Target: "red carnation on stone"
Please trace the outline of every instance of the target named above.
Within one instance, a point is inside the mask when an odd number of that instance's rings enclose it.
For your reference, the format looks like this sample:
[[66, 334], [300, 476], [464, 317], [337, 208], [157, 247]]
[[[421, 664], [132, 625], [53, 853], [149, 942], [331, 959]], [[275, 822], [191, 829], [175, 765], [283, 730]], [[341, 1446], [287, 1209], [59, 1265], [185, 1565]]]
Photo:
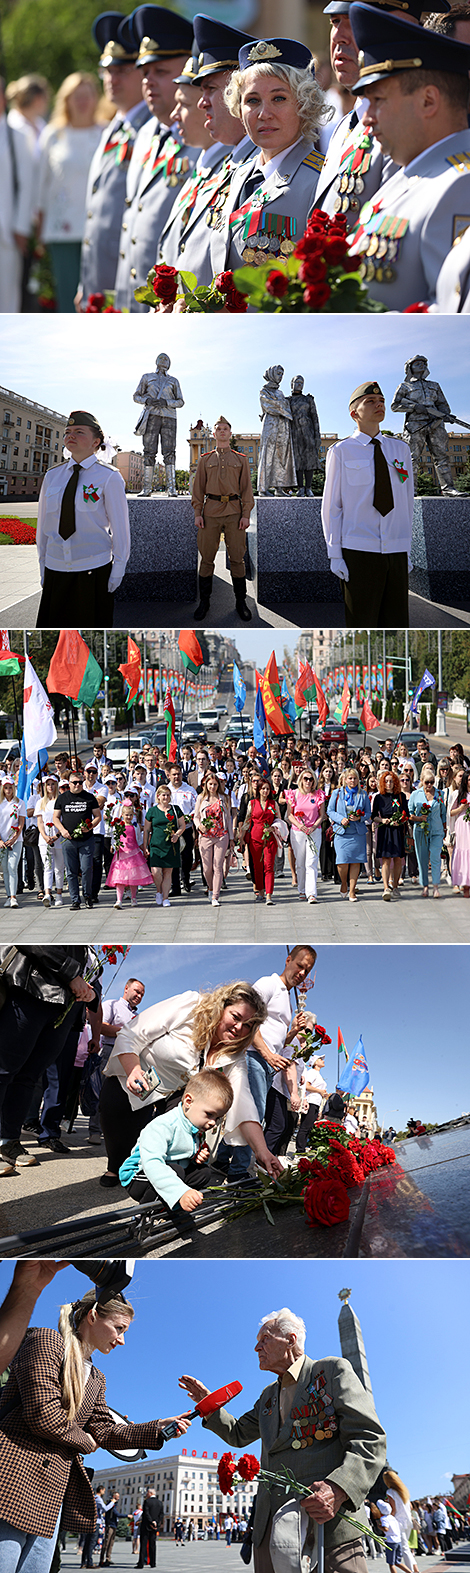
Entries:
[[305, 1210], [311, 1226], [315, 1226], [319, 1223], [329, 1227], [348, 1220], [350, 1205], [346, 1187], [339, 1178], [327, 1174], [323, 1180], [315, 1179], [307, 1188], [303, 1196]]

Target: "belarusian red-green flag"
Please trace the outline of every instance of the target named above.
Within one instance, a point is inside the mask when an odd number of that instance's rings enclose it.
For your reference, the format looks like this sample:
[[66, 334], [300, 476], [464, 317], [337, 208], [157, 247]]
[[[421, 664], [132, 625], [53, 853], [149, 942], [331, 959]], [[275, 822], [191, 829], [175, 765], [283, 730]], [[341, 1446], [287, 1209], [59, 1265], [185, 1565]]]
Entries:
[[349, 1060], [349, 1056], [347, 1052], [342, 1033], [340, 1028], [338, 1026], [338, 1054], [343, 1053], [347, 1063]]
[[181, 654], [184, 667], [192, 673], [196, 675], [200, 668], [204, 663], [204, 657], [197, 636], [193, 630], [183, 630], [180, 634], [178, 642], [178, 647]]
[[122, 673], [127, 689], [125, 696], [126, 707], [130, 708], [138, 694], [142, 675], [141, 666], [141, 654], [138, 646], [132, 638], [128, 635], [127, 662], [119, 664], [118, 670]]
[[46, 680], [46, 685], [49, 693], [63, 695], [78, 704], [93, 705], [102, 683], [103, 672], [86, 643], [77, 630], [65, 629], [60, 632], [58, 642], [51, 660]]
[[275, 654], [273, 650], [269, 658], [264, 675], [265, 679], [268, 683], [274, 696], [279, 699], [281, 692], [281, 688]]
[[8, 630], [0, 630], [0, 677], [13, 677], [19, 675], [25, 663], [25, 657], [17, 654], [11, 651], [8, 633]]
[[342, 699], [341, 720], [343, 725], [345, 725], [349, 712], [350, 704], [350, 691], [347, 679], [345, 675], [342, 694]]
[[281, 708], [271, 689], [270, 685], [265, 676], [260, 676], [259, 680], [259, 684], [267, 721], [271, 729], [275, 735], [292, 735], [294, 730], [293, 726], [289, 719], [284, 713]]
[[381, 723], [372, 711], [369, 703], [367, 699], [365, 699], [362, 709], [359, 723], [359, 727], [361, 731], [367, 732], [379, 726]]
[[164, 719], [167, 725], [166, 749], [166, 753], [168, 761], [172, 762], [176, 759], [177, 753], [175, 730], [175, 715], [171, 693], [168, 687], [163, 706]]

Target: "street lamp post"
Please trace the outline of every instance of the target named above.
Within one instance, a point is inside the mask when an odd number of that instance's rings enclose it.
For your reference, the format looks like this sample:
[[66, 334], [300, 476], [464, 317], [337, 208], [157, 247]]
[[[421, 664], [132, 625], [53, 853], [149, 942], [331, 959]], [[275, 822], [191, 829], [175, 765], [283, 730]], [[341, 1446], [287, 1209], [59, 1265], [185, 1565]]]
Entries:
[[[446, 725], [445, 711], [438, 705], [436, 715], [436, 735], [443, 736], [447, 736]], [[442, 631], [438, 628], [438, 690], [442, 692]]]

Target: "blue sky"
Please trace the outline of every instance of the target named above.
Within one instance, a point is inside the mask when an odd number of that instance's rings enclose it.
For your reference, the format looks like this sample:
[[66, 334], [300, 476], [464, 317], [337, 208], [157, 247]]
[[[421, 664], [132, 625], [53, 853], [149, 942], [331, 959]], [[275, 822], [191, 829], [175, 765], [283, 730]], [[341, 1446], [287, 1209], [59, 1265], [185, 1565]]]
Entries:
[[[219, 1262], [138, 1262], [128, 1294], [137, 1316], [127, 1336], [126, 1348], [96, 1360], [106, 1377], [108, 1402], [135, 1421], [184, 1411], [177, 1382], [183, 1371], [199, 1377], [212, 1389], [238, 1378], [244, 1389], [231, 1407], [238, 1416], [250, 1407], [267, 1382], [259, 1373], [254, 1345], [260, 1318], [285, 1304], [304, 1317], [307, 1325], [307, 1352], [314, 1358], [341, 1353], [337, 1323], [340, 1304], [336, 1295], [345, 1285], [352, 1289], [352, 1305], [361, 1322], [376, 1407], [388, 1438], [388, 1457], [415, 1496], [449, 1490], [450, 1475], [468, 1470], [468, 1307], [470, 1282], [468, 1261], [365, 1262], [252, 1261]], [[44, 1292], [32, 1317], [33, 1325], [57, 1326], [59, 1304], [79, 1297], [90, 1284], [81, 1274], [70, 1266]], [[196, 1421], [184, 1440], [190, 1456], [192, 1449], [223, 1452], [222, 1444]], [[11, 1281], [12, 1263], [0, 1264], [0, 1299]], [[88, 1460], [100, 1468], [115, 1462], [100, 1449]], [[168, 1442], [159, 1457], [175, 1453], [175, 1443]]]
[[[325, 1074], [330, 1091], [336, 1082], [337, 1030], [340, 1026], [349, 1053], [362, 1033], [379, 1120], [403, 1130], [410, 1115], [429, 1123], [450, 1120], [470, 1108], [470, 1082], [468, 1054], [468, 1026], [467, 953], [464, 947], [374, 946], [325, 946], [318, 948], [315, 989], [309, 993], [309, 1005], [333, 1040], [327, 1054]], [[145, 1006], [189, 988], [206, 988], [237, 977], [254, 982], [260, 977], [284, 969], [286, 946], [172, 946], [132, 946], [116, 981], [114, 968], [106, 967], [105, 986], [110, 997], [116, 997], [126, 976], [138, 976], [146, 985]]]
[[[419, 351], [429, 356], [431, 378], [440, 381], [455, 413], [470, 421], [470, 389], [467, 375], [470, 325], [464, 318], [413, 316], [285, 316], [157, 317], [152, 314], [116, 317], [36, 316], [12, 319], [4, 315], [0, 324], [0, 358], [2, 385], [66, 414], [72, 407], [91, 408], [106, 430], [123, 449], [140, 446], [132, 436], [140, 407], [133, 405], [132, 394], [143, 371], [153, 369], [157, 353], [164, 351], [170, 355], [173, 370], [181, 382], [186, 407], [179, 412], [177, 462], [187, 467], [189, 425], [200, 417], [211, 423], [223, 412], [239, 433], [260, 431], [258, 396], [266, 367], [279, 361], [285, 368], [283, 388], [288, 394], [292, 376], [301, 372], [306, 378], [305, 390], [315, 394], [322, 432], [349, 433], [348, 396], [365, 378], [379, 378], [388, 404], [402, 378], [405, 359]], [[399, 432], [403, 417], [391, 415], [388, 408], [385, 425]]]

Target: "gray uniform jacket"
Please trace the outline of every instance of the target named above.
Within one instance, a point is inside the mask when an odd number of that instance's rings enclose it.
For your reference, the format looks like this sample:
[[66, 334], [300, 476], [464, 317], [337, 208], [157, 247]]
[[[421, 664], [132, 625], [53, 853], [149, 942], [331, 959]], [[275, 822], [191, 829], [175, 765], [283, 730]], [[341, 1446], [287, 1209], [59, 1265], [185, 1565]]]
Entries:
[[[379, 143], [370, 134], [366, 134], [361, 117], [358, 122], [355, 108], [339, 122], [332, 134], [316, 190], [314, 207], [320, 208], [332, 217], [337, 211], [343, 211], [346, 215], [348, 231], [357, 220], [360, 209], [397, 170], [397, 166], [383, 153]], [[339, 191], [341, 161], [346, 149], [353, 145], [358, 147], [364, 136], [368, 136], [369, 148], [372, 154], [370, 166], [360, 177], [361, 186], [350, 193]], [[349, 207], [340, 209], [335, 205], [339, 196], [349, 201]]]
[[[85, 304], [90, 293], [114, 289], [127, 176], [132, 151], [138, 132], [149, 118], [149, 106], [143, 101], [130, 120], [119, 112], [106, 128], [90, 165], [86, 199], [86, 218], [81, 257], [81, 280]], [[105, 152], [111, 139], [115, 136], [127, 143], [126, 154], [121, 163], [116, 162], [116, 146]]]
[[[415, 302], [434, 302], [440, 269], [457, 235], [470, 221], [470, 131], [465, 129], [445, 138], [414, 159], [408, 170], [402, 169], [389, 180], [374, 200], [378, 224], [367, 208], [360, 213], [357, 238], [351, 245], [352, 254], [362, 253], [363, 258], [362, 271], [371, 297], [383, 302], [389, 310], [401, 311]], [[403, 220], [406, 227], [403, 236], [396, 238], [390, 231], [391, 218]], [[380, 252], [386, 243], [387, 249], [382, 259]]]
[[[115, 285], [115, 304], [118, 309], [133, 312], [147, 312], [150, 308], [135, 301], [134, 292], [137, 286], [145, 285], [148, 273], [156, 263], [161, 232], [174, 202], [177, 187], [183, 185], [199, 154], [199, 148], [184, 147], [173, 141], [169, 130], [152, 117], [144, 126], [137, 137], [129, 167], [125, 205], [119, 245], [119, 255]], [[168, 141], [168, 152], [177, 154], [174, 169], [166, 173], [162, 167], [153, 170], [154, 157], [161, 153]], [[157, 139], [152, 151], [152, 140]]]
[[[244, 181], [253, 170], [259, 150], [235, 170], [224, 214], [224, 223], [220, 230], [215, 228], [211, 231], [211, 259], [213, 276], [227, 269], [234, 269], [243, 265], [242, 253], [248, 247], [256, 248], [262, 225], [263, 214], [277, 214], [296, 221], [293, 243], [301, 239], [314, 204], [318, 180], [323, 161], [321, 155], [313, 146], [311, 140], [302, 137], [286, 156], [278, 169], [271, 174], [266, 182], [260, 181], [260, 190], [267, 199], [259, 208], [259, 232], [246, 241], [243, 234], [247, 215], [242, 217], [233, 230], [229, 228], [229, 216], [238, 209]], [[252, 210], [257, 211], [257, 203], [252, 198]]]
[[[285, 1464], [302, 1484], [326, 1480], [341, 1487], [348, 1496], [343, 1509], [354, 1516], [377, 1479], [386, 1459], [386, 1438], [377, 1416], [371, 1395], [364, 1389], [349, 1361], [334, 1357], [313, 1361], [306, 1355], [295, 1388], [291, 1413], [282, 1425], [279, 1407], [279, 1380], [265, 1388], [251, 1410], [237, 1420], [223, 1408], [202, 1423], [231, 1447], [243, 1448], [262, 1438], [261, 1467], [272, 1471], [280, 1471]], [[289, 1491], [258, 1486], [253, 1537], [255, 1547], [261, 1543], [271, 1517], [290, 1495]], [[325, 1525], [325, 1551], [358, 1537], [358, 1531], [337, 1515]], [[298, 1445], [301, 1436], [309, 1445]]]
[[[182, 268], [195, 274], [200, 285], [209, 285], [212, 278], [210, 259], [210, 228], [207, 221], [211, 200], [215, 194], [212, 179], [218, 173], [222, 184], [227, 163], [232, 151], [231, 146], [219, 144], [214, 150], [212, 159], [204, 164], [203, 179], [200, 184], [192, 211], [185, 223], [183, 200], [187, 190], [183, 187], [167, 219], [161, 235], [158, 259], [175, 268]], [[187, 184], [189, 194], [191, 176]]]
[[470, 310], [470, 226], [457, 239], [444, 261], [437, 281], [435, 310], [440, 313], [455, 314], [468, 314]]

